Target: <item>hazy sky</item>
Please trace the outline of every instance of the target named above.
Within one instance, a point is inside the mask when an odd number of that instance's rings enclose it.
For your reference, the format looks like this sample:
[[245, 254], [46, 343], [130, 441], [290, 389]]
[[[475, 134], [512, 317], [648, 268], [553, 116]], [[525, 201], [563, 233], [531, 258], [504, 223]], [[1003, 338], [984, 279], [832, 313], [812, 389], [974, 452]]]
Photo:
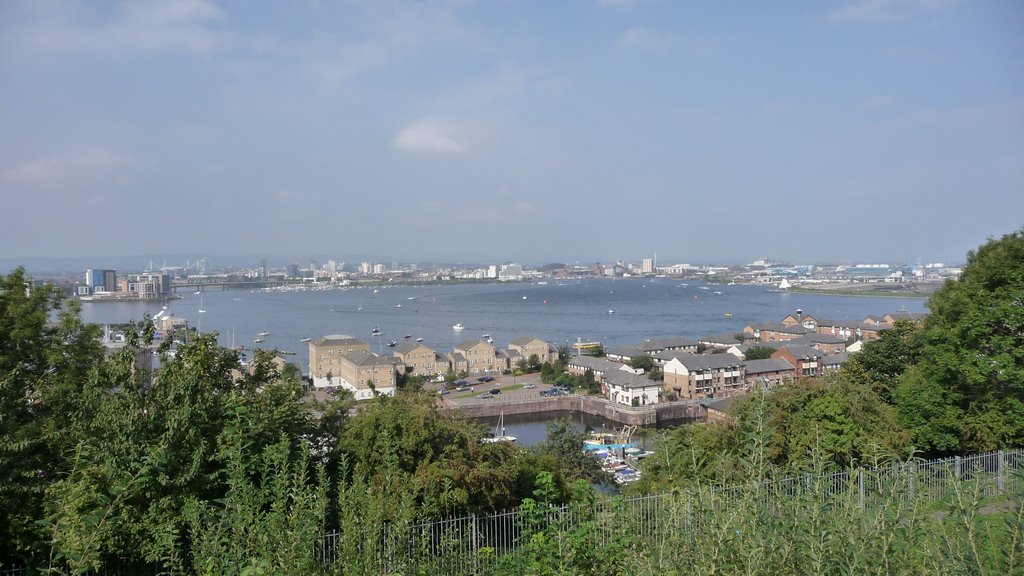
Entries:
[[1024, 226], [1024, 1], [876, 0], [786, 2], [637, 0], [319, 1], [234, 1], [98, 2], [2, 0], [0, 12], [0, 258], [153, 254], [234, 255], [369, 255], [385, 261], [585, 261], [640, 258], [658, 253], [659, 263], [773, 259], [803, 261], [958, 260], [984, 240]]

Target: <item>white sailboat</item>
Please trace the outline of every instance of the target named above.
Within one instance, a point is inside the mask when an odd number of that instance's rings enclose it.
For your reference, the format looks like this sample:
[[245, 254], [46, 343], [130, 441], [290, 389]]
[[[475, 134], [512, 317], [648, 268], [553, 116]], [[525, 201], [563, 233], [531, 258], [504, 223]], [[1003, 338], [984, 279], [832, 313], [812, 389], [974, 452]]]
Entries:
[[788, 280], [784, 278], [780, 283], [779, 285], [779, 289], [782, 290], [787, 290], [793, 286], [788, 282]]
[[203, 303], [203, 298], [201, 295], [201, 301], [199, 306], [198, 313], [202, 314], [206, 312], [206, 310]]
[[481, 438], [482, 443], [513, 442], [517, 441], [517, 437], [505, 434], [505, 429], [503, 421], [503, 412], [501, 412], [498, 422], [495, 427], [492, 438]]

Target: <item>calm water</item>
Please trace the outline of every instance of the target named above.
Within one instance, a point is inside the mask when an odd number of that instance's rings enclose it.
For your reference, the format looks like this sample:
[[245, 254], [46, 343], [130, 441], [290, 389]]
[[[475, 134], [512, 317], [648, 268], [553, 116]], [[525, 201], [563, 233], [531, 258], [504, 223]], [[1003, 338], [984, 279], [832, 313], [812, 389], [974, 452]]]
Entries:
[[[924, 312], [924, 299], [834, 296], [771, 292], [758, 286], [709, 286], [710, 290], [699, 289], [703, 284], [689, 282], [687, 287], [667, 279], [593, 279], [570, 283], [526, 284], [473, 284], [442, 286], [403, 286], [341, 290], [287, 292], [207, 291], [200, 296], [186, 291], [184, 299], [169, 302], [169, 312], [205, 332], [216, 331], [223, 345], [230, 345], [233, 334], [237, 344], [250, 345], [260, 332], [270, 332], [262, 346], [298, 353], [296, 359], [307, 365], [307, 345], [299, 341], [305, 337], [315, 338], [330, 334], [348, 334], [371, 342], [376, 352], [391, 339], [401, 342], [405, 334], [424, 338], [424, 344], [442, 352], [462, 340], [492, 334], [495, 346], [505, 346], [510, 339], [530, 334], [558, 345], [568, 345], [580, 338], [613, 347], [638, 342], [644, 338], [677, 335], [695, 338], [712, 333], [737, 332], [752, 322], [777, 322], [800, 307], [806, 313], [830, 319], [861, 319], [902, 309], [911, 312]], [[144, 313], [157, 314], [163, 303], [120, 303], [84, 302], [82, 316], [86, 322], [115, 323], [141, 319]], [[384, 332], [380, 342], [369, 333], [377, 326]], [[463, 323], [465, 331], [451, 329], [455, 323]], [[205, 314], [198, 313], [201, 298]]]
[[[713, 333], [739, 332], [747, 323], [776, 322], [798, 309], [820, 318], [860, 320], [870, 314], [879, 315], [900, 310], [925, 312], [924, 299], [835, 296], [769, 292], [766, 287], [717, 285], [702, 289], [703, 283], [665, 279], [590, 279], [579, 281], [538, 284], [472, 284], [441, 286], [402, 286], [337, 290], [290, 292], [204, 291], [201, 296], [184, 291], [184, 299], [168, 303], [169, 312], [205, 332], [216, 331], [223, 346], [234, 343], [249, 346], [260, 332], [270, 332], [262, 346], [295, 353], [291, 360], [308, 368], [308, 346], [299, 340], [334, 334], [348, 334], [371, 342], [374, 351], [388, 351], [388, 340], [402, 341], [406, 333], [441, 353], [463, 340], [489, 333], [500, 348], [519, 336], [532, 335], [557, 345], [568, 345], [577, 340], [602, 341], [607, 348], [635, 343], [645, 338], [676, 335], [694, 338]], [[84, 302], [82, 316], [86, 322], [121, 323], [159, 312], [163, 303]], [[546, 416], [531, 422], [506, 418], [506, 429], [528, 445], [543, 439]], [[385, 332], [380, 339], [370, 336], [375, 326]], [[600, 427], [602, 422], [582, 422], [581, 427]], [[451, 326], [461, 322], [466, 328], [457, 332]], [[200, 301], [206, 312], [199, 314]]]

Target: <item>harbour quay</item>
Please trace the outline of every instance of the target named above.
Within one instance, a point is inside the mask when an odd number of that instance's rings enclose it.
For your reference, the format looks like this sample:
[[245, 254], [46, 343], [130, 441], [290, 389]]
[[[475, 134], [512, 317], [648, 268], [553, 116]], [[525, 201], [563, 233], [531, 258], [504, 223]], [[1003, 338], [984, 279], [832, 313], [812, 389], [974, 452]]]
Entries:
[[708, 419], [708, 410], [701, 402], [693, 400], [666, 402], [635, 407], [612, 403], [605, 399], [575, 394], [556, 397], [500, 401], [496, 402], [487, 400], [444, 405], [441, 410], [462, 410], [468, 417], [481, 418], [551, 412], [580, 412], [625, 425], [651, 426], [670, 421], [694, 421]]

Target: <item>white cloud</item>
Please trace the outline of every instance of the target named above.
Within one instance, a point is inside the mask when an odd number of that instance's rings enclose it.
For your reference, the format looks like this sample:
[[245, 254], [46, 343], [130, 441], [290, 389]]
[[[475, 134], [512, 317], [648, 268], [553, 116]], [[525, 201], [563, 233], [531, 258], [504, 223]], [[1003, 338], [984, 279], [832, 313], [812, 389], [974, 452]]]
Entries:
[[396, 149], [411, 152], [444, 153], [460, 153], [468, 150], [468, 143], [459, 140], [453, 133], [455, 128], [437, 118], [427, 117], [418, 120], [403, 128], [394, 139], [393, 145]]
[[643, 28], [634, 27], [627, 30], [620, 35], [618, 42], [620, 46], [628, 48], [636, 48], [646, 50], [653, 50], [658, 49], [668, 44], [672, 38], [670, 35], [657, 33]]
[[93, 174], [132, 170], [138, 167], [138, 163], [128, 157], [120, 155], [100, 147], [95, 147], [73, 154], [61, 156], [50, 156], [29, 161], [3, 171], [3, 179], [23, 183], [39, 183], [62, 179], [86, 177]]
[[826, 15], [825, 20], [839, 22], [890, 23], [904, 21], [917, 14], [942, 9], [952, 5], [957, 0], [853, 0], [841, 8]]

